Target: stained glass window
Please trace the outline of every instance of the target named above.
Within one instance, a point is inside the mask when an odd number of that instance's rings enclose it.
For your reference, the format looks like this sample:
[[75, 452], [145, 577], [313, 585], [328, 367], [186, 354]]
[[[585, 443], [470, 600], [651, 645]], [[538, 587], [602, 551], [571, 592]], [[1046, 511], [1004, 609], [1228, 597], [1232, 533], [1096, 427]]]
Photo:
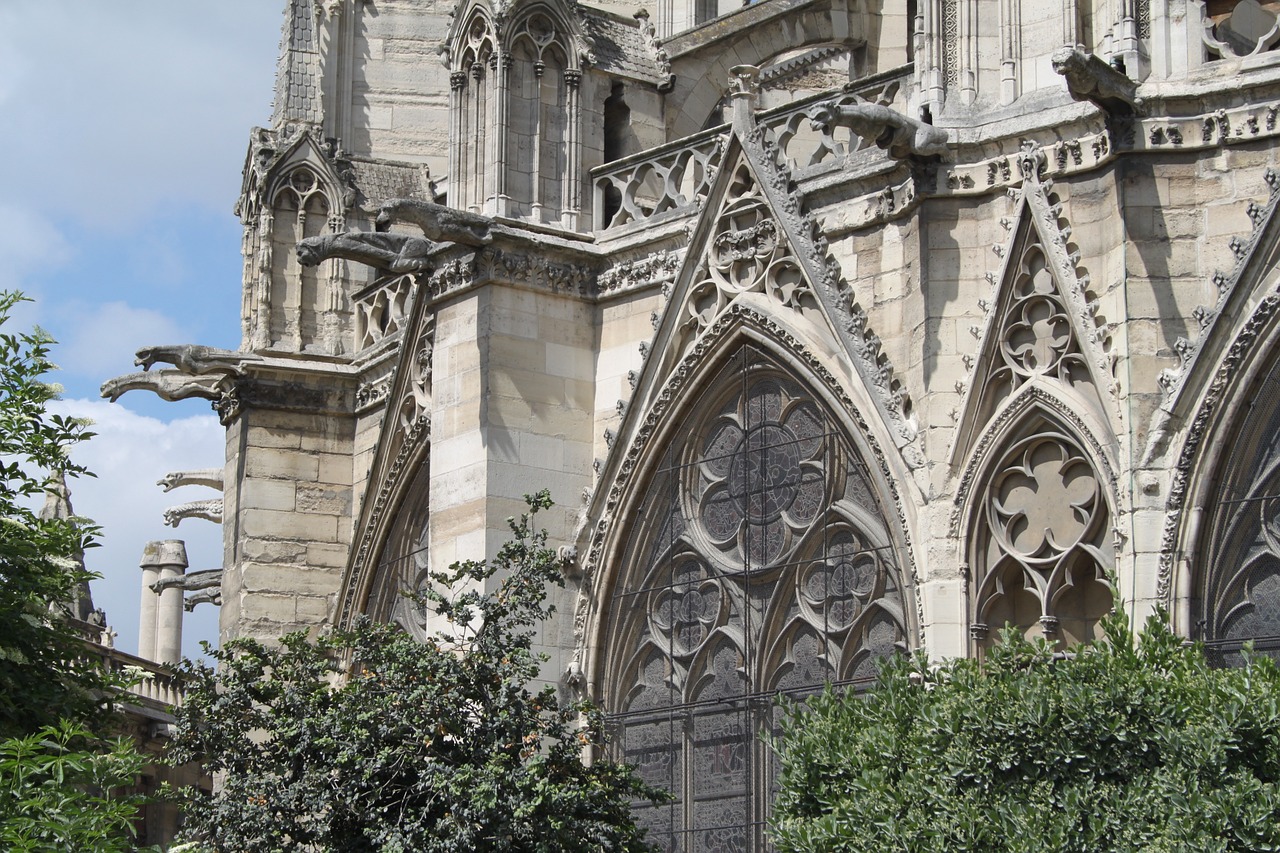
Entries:
[[647, 781], [672, 791], [675, 802], [657, 807], [637, 803], [637, 817], [665, 851], [740, 851], [765, 849], [764, 823], [777, 768], [763, 737], [779, 724], [778, 695], [802, 701], [829, 681], [859, 687], [874, 678], [876, 659], [907, 646], [897, 555], [872, 472], [827, 407], [769, 357], [753, 347], [742, 348], [691, 410], [690, 423], [666, 449], [628, 525], [628, 565], [622, 567], [611, 597], [606, 636], [605, 704], [613, 722], [615, 750]]

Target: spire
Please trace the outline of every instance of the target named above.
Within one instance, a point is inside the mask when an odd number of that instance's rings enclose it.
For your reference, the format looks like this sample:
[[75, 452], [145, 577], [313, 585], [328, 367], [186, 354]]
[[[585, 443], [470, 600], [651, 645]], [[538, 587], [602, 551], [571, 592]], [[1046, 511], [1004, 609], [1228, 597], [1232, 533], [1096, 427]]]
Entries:
[[[39, 518], [44, 521], [58, 520], [65, 521], [74, 518], [69, 489], [63, 472], [59, 471], [45, 483], [45, 502], [39, 513]], [[94, 609], [90, 588], [87, 578], [83, 578], [77, 583], [72, 592], [71, 599], [63, 604], [70, 616], [81, 621], [89, 621]], [[71, 555], [80, 573], [85, 573], [84, 552], [77, 551]]]
[[318, 22], [313, 0], [287, 0], [280, 46], [272, 121], [272, 126], [277, 129], [289, 123], [303, 123], [319, 125], [323, 119]]

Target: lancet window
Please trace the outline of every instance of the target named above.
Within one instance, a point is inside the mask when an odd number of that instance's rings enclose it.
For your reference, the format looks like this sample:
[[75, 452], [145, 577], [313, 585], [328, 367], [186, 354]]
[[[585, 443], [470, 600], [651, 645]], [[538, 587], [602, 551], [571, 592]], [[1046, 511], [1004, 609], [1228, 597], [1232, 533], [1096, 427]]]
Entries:
[[295, 351], [315, 347], [321, 338], [321, 316], [331, 303], [330, 293], [338, 286], [331, 274], [331, 265], [304, 268], [298, 263], [295, 248], [301, 240], [339, 230], [342, 224], [331, 222], [331, 205], [323, 183], [314, 170], [306, 166], [298, 166], [276, 185], [272, 198], [269, 230], [272, 242], [272, 303], [282, 309], [274, 311], [270, 321], [271, 343]]
[[614, 726], [614, 748], [647, 782], [671, 790], [676, 801], [657, 807], [638, 804], [637, 817], [664, 851], [738, 851], [763, 849], [763, 829], [776, 773], [774, 758], [762, 738], [778, 726], [777, 695], [803, 700], [830, 681], [858, 688], [874, 678], [876, 659], [907, 648], [906, 626], [897, 552], [873, 473], [831, 412], [777, 362], [751, 345], [741, 348], [697, 403], [694, 424], [669, 443], [634, 513], [623, 551], [629, 561], [614, 584], [605, 621], [603, 699]]
[[451, 160], [451, 198], [457, 206], [485, 213], [511, 216], [569, 228], [577, 228], [580, 199], [579, 89], [581, 76], [573, 37], [549, 10], [536, 7], [506, 26], [503, 39], [495, 39], [490, 22], [478, 11], [462, 35], [452, 77], [454, 130]]
[[1027, 420], [995, 460], [980, 498], [974, 527], [976, 591], [972, 635], [980, 647], [997, 640], [997, 629], [1009, 623], [1028, 636], [1041, 636], [1064, 645], [1095, 639], [1101, 618], [1112, 608], [1112, 593], [1107, 576], [1114, 563], [1109, 507], [1101, 476], [1075, 436], [1049, 417], [1037, 415]]
[[1206, 507], [1208, 520], [1207, 537], [1193, 612], [1196, 616], [1195, 634], [1206, 639], [1212, 659], [1228, 664], [1237, 663], [1242, 646], [1251, 640], [1257, 650], [1280, 657], [1280, 362], [1275, 363], [1251, 397], [1242, 422], [1229, 447], [1215, 493]]

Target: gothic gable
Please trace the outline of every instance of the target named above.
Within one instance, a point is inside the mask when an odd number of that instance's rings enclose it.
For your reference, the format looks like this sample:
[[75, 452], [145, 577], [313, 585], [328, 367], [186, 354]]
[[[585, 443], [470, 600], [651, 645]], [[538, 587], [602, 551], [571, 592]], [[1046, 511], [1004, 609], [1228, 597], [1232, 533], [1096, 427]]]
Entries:
[[416, 293], [385, 397], [380, 433], [363, 500], [356, 517], [355, 536], [340, 597], [336, 625], [346, 625], [366, 611], [370, 601], [390, 614], [396, 593], [405, 580], [394, 568], [389, 575], [385, 568], [393, 558], [404, 556], [391, 552], [417, 549], [396, 519], [404, 515], [400, 508], [409, 502], [419, 507], [424, 530], [429, 498], [425, 493], [427, 479], [424, 475], [430, 441], [430, 411], [435, 323], [428, 299], [420, 292]]
[[995, 248], [1003, 260], [980, 334], [980, 344], [957, 420], [960, 425], [952, 453], [952, 466], [958, 466], [969, 457], [983, 431], [1022, 390], [1033, 385], [1083, 403], [1098, 418], [1107, 422], [1108, 402], [1115, 403], [1117, 388], [1105, 330], [1099, 326], [1087, 294], [1088, 276], [1078, 269], [1079, 256], [1069, 248], [1070, 226], [1063, 223], [1061, 206], [1050, 201], [1050, 183], [1040, 179], [1041, 152], [1029, 149], [1020, 158], [1024, 179], [1006, 243]]
[[775, 316], [804, 339], [815, 352], [826, 353], [839, 363], [878, 435], [883, 436], [911, 469], [923, 463], [909, 400], [854, 297], [816, 222], [804, 213], [780, 154], [763, 128], [755, 126], [750, 118], [738, 118], [729, 137], [701, 216], [694, 232], [621, 429], [626, 440], [673, 372], [717, 319], [736, 306]]

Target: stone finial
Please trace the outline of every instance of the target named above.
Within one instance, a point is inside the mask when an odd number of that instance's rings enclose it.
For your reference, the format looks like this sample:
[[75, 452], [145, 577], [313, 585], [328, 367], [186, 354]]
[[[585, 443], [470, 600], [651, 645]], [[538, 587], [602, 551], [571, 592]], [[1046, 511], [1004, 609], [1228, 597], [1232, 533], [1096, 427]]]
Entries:
[[729, 90], [733, 105], [733, 124], [740, 129], [748, 129], [754, 125], [754, 112], [758, 103], [760, 70], [756, 65], [736, 65], [730, 69]]

